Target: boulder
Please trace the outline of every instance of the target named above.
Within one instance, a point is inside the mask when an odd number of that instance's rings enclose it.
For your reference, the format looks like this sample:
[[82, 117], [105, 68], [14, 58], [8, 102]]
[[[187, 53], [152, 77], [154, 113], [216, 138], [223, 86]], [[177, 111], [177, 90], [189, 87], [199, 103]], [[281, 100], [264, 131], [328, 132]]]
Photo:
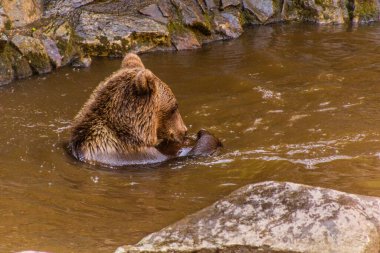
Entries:
[[76, 27], [76, 34], [80, 40], [79, 42], [88, 55], [98, 55], [105, 56], [109, 55], [114, 56], [121, 56], [128, 51], [146, 51], [156, 47], [164, 45], [166, 46], [170, 45], [169, 40], [169, 33], [167, 27], [149, 18], [136, 17], [125, 15], [119, 15], [121, 16], [106, 14], [94, 13], [83, 10], [80, 16], [78, 25]]
[[279, 0], [243, 0], [243, 7], [251, 13], [258, 19], [260, 23], [265, 23], [272, 18], [275, 14], [280, 12], [281, 5]]
[[15, 28], [22, 27], [31, 23], [41, 18], [43, 13], [43, 0], [0, 0], [0, 5], [3, 9], [3, 13], [2, 16], [6, 15], [8, 19], [6, 26], [9, 28]]
[[243, 32], [243, 28], [241, 24], [238, 16], [231, 13], [224, 12], [219, 15], [215, 15], [214, 19], [215, 29], [218, 32], [222, 34], [227, 38], [238, 38]]
[[13, 44], [21, 53], [28, 61], [33, 70], [37, 73], [40, 74], [51, 72], [52, 68], [49, 57], [46, 51], [44, 46], [40, 40], [36, 38], [20, 35], [16, 35], [10, 40]]
[[302, 252], [307, 253], [348, 252], [352, 253], [379, 252], [380, 234], [380, 198], [350, 194], [333, 190], [285, 182], [264, 182], [246, 186], [241, 188], [210, 206], [167, 227], [158, 232], [148, 235], [135, 245], [118, 248], [115, 253], [149, 253], [160, 252], [181, 253], [196, 252], [201, 253], [262, 252]]
[[189, 30], [185, 30], [185, 31], [171, 33], [171, 40], [174, 46], [177, 50], [181, 50], [196, 49], [201, 47], [201, 45], [197, 38], [193, 32]]
[[14, 73], [14, 78], [17, 79], [21, 79], [29, 77], [33, 74], [33, 72], [29, 64], [29, 62], [27, 58], [22, 55], [19, 51], [15, 49], [10, 45], [8, 44], [5, 49], [4, 52], [9, 60], [12, 66]]

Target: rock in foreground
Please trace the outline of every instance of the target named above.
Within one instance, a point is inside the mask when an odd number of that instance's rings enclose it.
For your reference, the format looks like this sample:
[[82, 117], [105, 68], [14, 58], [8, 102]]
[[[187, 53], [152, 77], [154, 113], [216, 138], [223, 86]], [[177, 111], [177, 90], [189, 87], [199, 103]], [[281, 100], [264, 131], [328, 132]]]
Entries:
[[204, 253], [215, 252], [313, 252], [319, 253], [326, 252], [379, 252], [380, 206], [380, 198], [371, 197], [349, 194], [333, 190], [313, 187], [291, 183], [265, 182], [243, 187], [210, 206], [178, 222], [144, 238], [134, 246], [126, 246], [118, 248], [115, 253], [200, 252]]

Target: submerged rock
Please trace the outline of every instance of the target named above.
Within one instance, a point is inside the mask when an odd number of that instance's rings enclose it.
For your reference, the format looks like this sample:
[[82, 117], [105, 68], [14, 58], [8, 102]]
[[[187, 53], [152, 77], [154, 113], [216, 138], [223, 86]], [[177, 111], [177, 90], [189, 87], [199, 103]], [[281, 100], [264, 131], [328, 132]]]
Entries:
[[86, 68], [90, 67], [90, 66], [92, 62], [92, 60], [90, 56], [79, 56], [79, 57], [73, 60], [72, 65], [73, 67], [78, 68]]
[[313, 187], [292, 183], [264, 182], [243, 187], [210, 206], [180, 221], [144, 238], [134, 246], [126, 246], [118, 248], [115, 253], [138, 253], [169, 252], [173, 253], [190, 252], [214, 253], [219, 252], [311, 252], [319, 253], [330, 252], [374, 252], [379, 252], [380, 234], [380, 198], [371, 197], [349, 194], [333, 190]]

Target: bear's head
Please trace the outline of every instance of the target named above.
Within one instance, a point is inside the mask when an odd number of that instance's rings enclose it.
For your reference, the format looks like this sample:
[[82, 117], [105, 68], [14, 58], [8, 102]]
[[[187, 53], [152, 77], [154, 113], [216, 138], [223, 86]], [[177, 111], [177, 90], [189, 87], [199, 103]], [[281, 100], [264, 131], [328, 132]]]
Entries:
[[124, 59], [120, 70], [113, 74], [100, 85], [95, 92], [96, 101], [100, 102], [96, 107], [98, 112], [105, 120], [107, 127], [111, 128], [117, 133], [117, 137], [124, 142], [136, 147], [157, 145], [159, 139], [173, 141], [181, 143], [186, 134], [187, 130], [178, 109], [178, 103], [170, 87], [153, 74], [150, 70], [146, 69], [137, 55], [133, 54], [128, 54]]

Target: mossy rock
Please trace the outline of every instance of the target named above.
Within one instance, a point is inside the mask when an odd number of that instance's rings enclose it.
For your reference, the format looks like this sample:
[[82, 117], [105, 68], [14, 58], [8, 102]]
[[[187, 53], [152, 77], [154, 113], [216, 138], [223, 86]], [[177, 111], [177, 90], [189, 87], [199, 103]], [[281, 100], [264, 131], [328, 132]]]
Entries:
[[0, 86], [3, 85], [7, 84], [13, 81], [14, 79], [14, 73], [11, 62], [10, 61], [7, 56], [3, 53], [1, 54], [0, 55]]
[[379, 20], [379, 5], [376, 0], [355, 0], [354, 3], [354, 9], [352, 14], [353, 16], [353, 21], [356, 22], [362, 23], [371, 22]]
[[14, 72], [14, 78], [18, 79], [22, 79], [31, 76], [33, 73], [28, 61], [24, 56], [11, 45], [7, 44], [4, 48], [3, 54], [9, 61], [10, 62]]
[[11, 40], [14, 46], [20, 51], [23, 56], [25, 56], [33, 70], [34, 71], [39, 74], [42, 74], [51, 72], [52, 68], [49, 57], [43, 45], [39, 39], [21, 35], [15, 35]]
[[62, 64], [63, 66], [69, 64], [75, 57], [79, 55], [80, 51], [80, 49], [77, 44], [75, 34], [73, 29], [69, 23], [65, 22], [56, 29], [53, 34], [53, 37], [56, 41], [59, 52], [62, 57]]

